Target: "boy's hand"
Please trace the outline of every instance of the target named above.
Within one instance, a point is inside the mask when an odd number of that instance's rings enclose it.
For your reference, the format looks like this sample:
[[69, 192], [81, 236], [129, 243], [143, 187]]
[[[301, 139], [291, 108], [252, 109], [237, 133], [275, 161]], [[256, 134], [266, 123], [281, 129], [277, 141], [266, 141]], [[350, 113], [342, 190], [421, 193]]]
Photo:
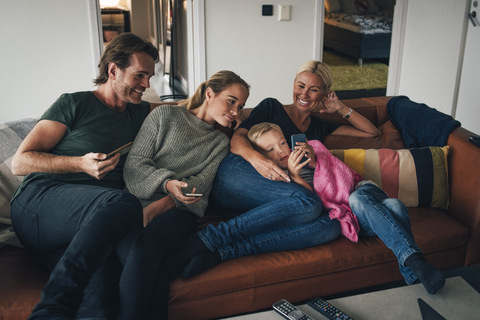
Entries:
[[292, 179], [301, 176], [299, 175], [301, 168], [302, 168], [306, 165], [311, 162], [311, 158], [306, 160], [307, 161], [301, 162], [302, 159], [306, 154], [307, 153], [299, 148], [298, 149], [294, 149], [291, 153], [288, 160], [288, 169], [290, 176]]
[[306, 152], [305, 156], [310, 159], [309, 165], [314, 168], [315, 168], [316, 164], [316, 159], [314, 150], [312, 146], [308, 144], [308, 139], [306, 143], [301, 142], [297, 142], [296, 145], [295, 147], [294, 145], [294, 149], [298, 149]]
[[306, 188], [311, 191], [314, 191], [310, 185], [302, 178], [300, 176], [300, 170], [309, 163], [311, 162], [311, 159], [307, 159], [306, 161], [302, 162], [301, 161], [306, 152], [298, 149], [292, 151], [289, 157], [288, 162], [288, 169], [291, 179], [296, 183]]

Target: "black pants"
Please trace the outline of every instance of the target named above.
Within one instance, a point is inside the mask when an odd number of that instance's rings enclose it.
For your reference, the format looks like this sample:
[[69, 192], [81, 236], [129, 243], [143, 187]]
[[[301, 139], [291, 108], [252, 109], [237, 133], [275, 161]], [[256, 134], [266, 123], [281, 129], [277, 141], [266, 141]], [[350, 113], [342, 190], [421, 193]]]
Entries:
[[169, 282], [168, 276], [162, 265], [165, 258], [172, 254], [184, 241], [189, 234], [196, 231], [196, 216], [192, 213], [184, 210], [172, 209], [154, 218], [146, 227], [142, 229], [133, 242], [127, 259], [124, 268], [120, 283], [120, 313], [117, 320], [146, 319], [168, 319]]

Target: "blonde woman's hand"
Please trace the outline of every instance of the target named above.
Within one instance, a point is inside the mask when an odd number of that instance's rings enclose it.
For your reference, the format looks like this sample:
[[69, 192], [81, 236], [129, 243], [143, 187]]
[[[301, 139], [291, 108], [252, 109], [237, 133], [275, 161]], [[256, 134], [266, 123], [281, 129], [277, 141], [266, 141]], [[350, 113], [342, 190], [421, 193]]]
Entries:
[[260, 175], [261, 174], [264, 178], [275, 181], [279, 181], [290, 182], [290, 177], [280, 168], [268, 158], [264, 156], [260, 156], [262, 157], [258, 157], [250, 162]]
[[324, 104], [325, 109], [322, 109], [318, 112], [323, 113], [335, 113], [337, 112], [346, 106], [339, 100], [334, 91], [329, 91], [322, 100], [323, 106]]

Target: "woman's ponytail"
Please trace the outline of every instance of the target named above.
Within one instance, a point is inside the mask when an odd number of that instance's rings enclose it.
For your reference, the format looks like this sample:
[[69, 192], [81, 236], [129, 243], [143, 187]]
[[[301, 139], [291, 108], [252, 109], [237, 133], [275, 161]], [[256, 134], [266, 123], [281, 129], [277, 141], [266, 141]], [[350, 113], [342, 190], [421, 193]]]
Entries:
[[181, 103], [186, 106], [187, 110], [195, 109], [199, 107], [203, 102], [205, 98], [205, 93], [207, 86], [207, 82], [202, 82], [197, 88], [192, 97], [189, 98], [183, 101], [185, 103]]
[[221, 92], [231, 85], [234, 84], [240, 84], [244, 86], [249, 90], [250, 86], [246, 82], [233, 72], [227, 70], [223, 70], [218, 72], [211, 76], [209, 80], [199, 85], [196, 90], [192, 97], [178, 102], [177, 105], [185, 105], [188, 110], [195, 109], [201, 106], [205, 99], [205, 95], [207, 88], [211, 88], [214, 93], [217, 94]]

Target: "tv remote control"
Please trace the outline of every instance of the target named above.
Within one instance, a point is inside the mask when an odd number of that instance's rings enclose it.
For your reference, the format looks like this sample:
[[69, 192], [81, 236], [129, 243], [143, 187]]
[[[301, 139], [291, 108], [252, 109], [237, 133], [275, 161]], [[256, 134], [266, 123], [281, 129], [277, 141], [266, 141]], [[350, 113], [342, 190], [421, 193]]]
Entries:
[[334, 320], [354, 320], [354, 319], [344, 313], [326, 301], [320, 298], [315, 298], [307, 302], [307, 304], [316, 310], [329, 319]]
[[291, 320], [314, 320], [314, 319], [304, 313], [292, 304], [287, 301], [283, 299], [272, 305], [273, 309], [283, 316], [285, 318]]

